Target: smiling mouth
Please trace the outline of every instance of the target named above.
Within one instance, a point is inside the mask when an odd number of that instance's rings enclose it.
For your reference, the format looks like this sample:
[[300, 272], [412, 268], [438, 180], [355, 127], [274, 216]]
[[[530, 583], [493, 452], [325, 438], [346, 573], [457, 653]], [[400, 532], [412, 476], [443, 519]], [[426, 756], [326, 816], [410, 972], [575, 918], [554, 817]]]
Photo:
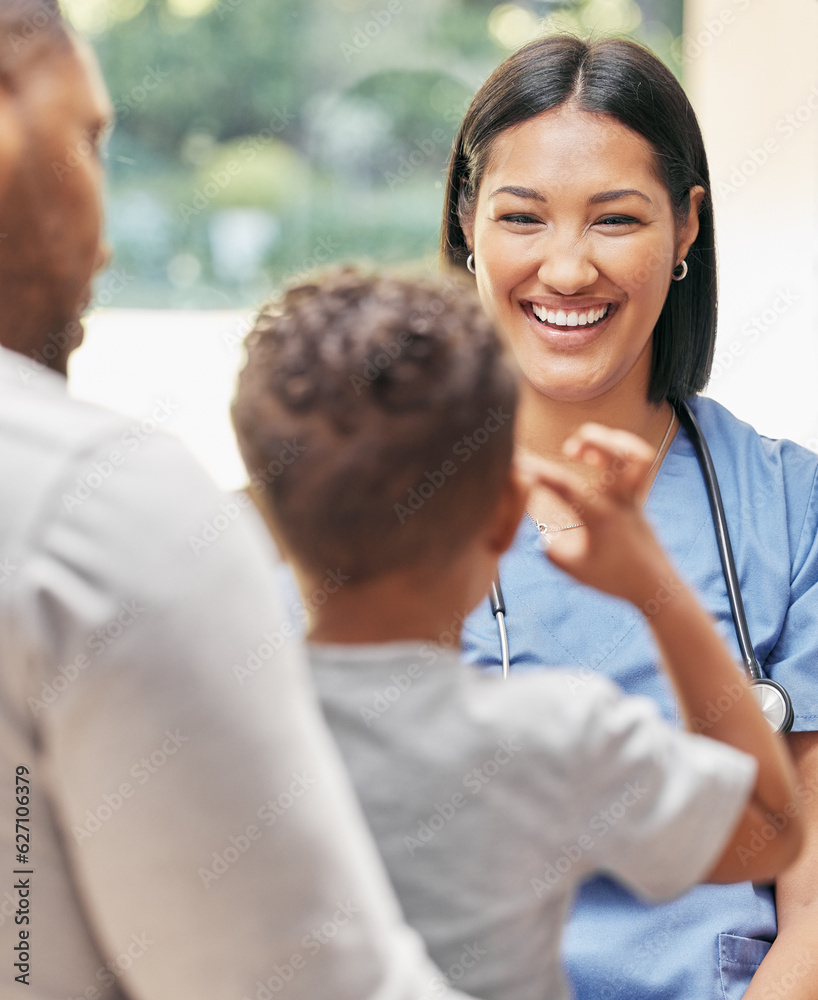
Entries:
[[560, 328], [592, 327], [603, 322], [610, 312], [611, 308], [611, 302], [596, 308], [580, 310], [555, 310], [529, 303], [535, 318], [542, 324]]

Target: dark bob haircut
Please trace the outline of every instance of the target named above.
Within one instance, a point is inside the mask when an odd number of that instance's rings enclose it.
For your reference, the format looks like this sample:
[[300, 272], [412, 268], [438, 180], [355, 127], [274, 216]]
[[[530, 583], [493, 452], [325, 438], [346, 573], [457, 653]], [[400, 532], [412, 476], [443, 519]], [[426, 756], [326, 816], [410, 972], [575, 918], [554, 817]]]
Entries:
[[710, 178], [702, 136], [694, 111], [677, 79], [650, 51], [633, 42], [612, 37], [589, 41], [562, 34], [537, 40], [514, 53], [489, 78], [472, 101], [456, 139], [448, 173], [440, 250], [445, 263], [464, 269], [469, 250], [461, 223], [474, 212], [480, 185], [496, 137], [505, 130], [569, 102], [585, 112], [610, 116], [647, 140], [654, 152], [656, 174], [667, 190], [675, 216], [681, 222], [689, 214], [691, 186], [701, 185], [705, 191], [699, 214], [699, 232], [687, 256], [689, 271], [684, 281], [673, 282], [653, 333], [653, 351], [649, 398], [652, 403], [681, 400], [702, 390], [709, 379], [715, 344], [717, 305], [716, 253]]

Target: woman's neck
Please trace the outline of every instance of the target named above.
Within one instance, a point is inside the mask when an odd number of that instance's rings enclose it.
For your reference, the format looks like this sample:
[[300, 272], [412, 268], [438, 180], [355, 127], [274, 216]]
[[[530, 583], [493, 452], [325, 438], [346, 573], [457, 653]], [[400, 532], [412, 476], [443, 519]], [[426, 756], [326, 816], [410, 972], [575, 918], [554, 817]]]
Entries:
[[642, 393], [612, 393], [589, 400], [574, 402], [550, 399], [540, 393], [527, 383], [523, 381], [517, 421], [517, 439], [520, 446], [530, 453], [559, 462], [568, 462], [562, 451], [564, 442], [584, 423], [593, 422], [629, 431], [658, 447], [667, 428], [671, 413], [670, 403], [664, 402], [654, 406]]
[[[569, 460], [562, 451], [564, 443], [583, 423], [593, 422], [628, 431], [646, 440], [656, 451], [659, 459], [644, 482], [641, 492], [643, 500], [647, 495], [663, 458], [672, 441], [679, 421], [670, 426], [673, 413], [671, 406], [666, 400], [657, 406], [647, 401], [647, 392], [621, 391], [586, 401], [572, 402], [550, 399], [523, 381], [517, 421], [517, 443], [523, 451], [569, 466], [574, 474], [591, 482], [595, 480], [597, 470]], [[535, 488], [530, 496], [527, 510], [536, 520], [556, 528], [581, 521], [583, 512], [575, 510], [544, 488]], [[663, 455], [658, 455], [661, 446]]]

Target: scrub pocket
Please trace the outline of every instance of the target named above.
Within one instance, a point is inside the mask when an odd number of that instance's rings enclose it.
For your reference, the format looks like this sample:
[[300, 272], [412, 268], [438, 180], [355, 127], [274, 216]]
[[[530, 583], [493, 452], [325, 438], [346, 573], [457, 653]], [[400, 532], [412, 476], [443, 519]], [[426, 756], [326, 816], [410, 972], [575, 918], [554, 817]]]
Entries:
[[723, 1000], [741, 1000], [761, 962], [771, 947], [772, 943], [762, 940], [723, 933], [718, 936], [719, 954], [719, 968]]

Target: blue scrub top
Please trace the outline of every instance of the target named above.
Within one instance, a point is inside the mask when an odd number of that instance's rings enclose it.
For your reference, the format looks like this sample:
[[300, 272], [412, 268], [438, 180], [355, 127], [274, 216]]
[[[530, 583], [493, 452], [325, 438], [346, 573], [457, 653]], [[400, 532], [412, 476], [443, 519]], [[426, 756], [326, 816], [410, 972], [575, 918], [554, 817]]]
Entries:
[[[714, 401], [698, 397], [690, 401], [709, 446], [719, 478], [747, 619], [757, 658], [766, 674], [785, 686], [793, 699], [796, 731], [818, 730], [818, 507], [815, 490], [818, 456], [792, 442], [765, 439]], [[718, 1000], [739, 1000], [776, 935], [773, 887], [750, 884], [700, 886], [670, 903], [646, 904], [608, 877], [596, 877], [580, 887], [566, 930], [563, 949], [566, 972], [578, 1000]], [[505, 601], [512, 671], [558, 666], [607, 675], [629, 693], [652, 696], [669, 722], [683, 725], [670, 683], [658, 667], [659, 655], [644, 619], [629, 604], [576, 583], [543, 557], [539, 533], [529, 518], [523, 519], [511, 550], [501, 559], [500, 576]], [[704, 481], [691, 442], [681, 428], [663, 461], [646, 502], [646, 514], [682, 576], [691, 584], [718, 623], [719, 631], [741, 664]], [[463, 638], [465, 659], [499, 671], [500, 655], [497, 627], [486, 601], [467, 620]], [[818, 787], [804, 790], [806, 796], [818, 794]]]

